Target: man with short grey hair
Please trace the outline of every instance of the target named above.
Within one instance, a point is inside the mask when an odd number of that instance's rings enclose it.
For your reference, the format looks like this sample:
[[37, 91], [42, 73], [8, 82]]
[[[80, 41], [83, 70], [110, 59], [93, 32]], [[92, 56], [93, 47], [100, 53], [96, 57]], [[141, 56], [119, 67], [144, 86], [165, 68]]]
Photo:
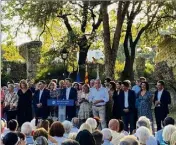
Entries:
[[95, 117], [99, 117], [101, 121], [101, 129], [106, 128], [107, 124], [106, 126], [106, 119], [105, 121], [106, 115], [106, 104], [109, 100], [109, 95], [107, 89], [103, 87], [101, 87], [101, 80], [99, 79], [98, 78], [95, 82], [95, 88], [93, 88], [90, 90], [90, 94], [88, 98], [89, 98], [89, 102], [92, 102], [93, 104], [93, 108], [92, 106], [93, 112], [93, 116]]

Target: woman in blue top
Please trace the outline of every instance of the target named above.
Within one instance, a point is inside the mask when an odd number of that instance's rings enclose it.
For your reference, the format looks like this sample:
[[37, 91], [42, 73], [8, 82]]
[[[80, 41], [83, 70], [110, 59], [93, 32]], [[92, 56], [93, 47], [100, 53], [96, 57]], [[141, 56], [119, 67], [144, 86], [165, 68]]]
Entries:
[[143, 116], [145, 116], [151, 120], [149, 121], [153, 121], [152, 114], [152, 109], [151, 111], [152, 104], [152, 100], [153, 98], [151, 92], [149, 90], [149, 84], [146, 82], [142, 82], [141, 85], [141, 90], [138, 95], [138, 104], [139, 102], [138, 107], [138, 117]]

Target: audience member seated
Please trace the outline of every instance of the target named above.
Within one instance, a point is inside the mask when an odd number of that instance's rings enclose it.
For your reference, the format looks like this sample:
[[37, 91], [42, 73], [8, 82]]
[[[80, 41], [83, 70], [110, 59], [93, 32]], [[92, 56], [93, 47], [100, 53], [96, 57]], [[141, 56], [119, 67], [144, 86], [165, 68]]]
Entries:
[[108, 126], [110, 130], [111, 128], [112, 137], [112, 141], [110, 142], [114, 145], [118, 145], [120, 141], [120, 139], [124, 137], [125, 135], [122, 133], [118, 133], [119, 127], [119, 121], [116, 119], [112, 119], [110, 120]]
[[174, 131], [171, 136], [170, 143], [170, 145], [176, 145], [176, 131]]
[[124, 130], [124, 124], [122, 120], [118, 120], [119, 122], [119, 128], [118, 132], [124, 134], [125, 136], [130, 134], [128, 132]]
[[97, 130], [92, 133], [92, 134], [95, 140], [96, 145], [102, 145], [103, 143], [103, 134], [99, 131]]
[[50, 126], [49, 127], [50, 124], [48, 120], [42, 120], [40, 126], [40, 128], [44, 128], [49, 134], [49, 130]]
[[[159, 144], [160, 144], [164, 143], [163, 136], [162, 137], [163, 129], [162, 129], [158, 131], [157, 131], [155, 135], [155, 137]], [[163, 122], [163, 125], [164, 127], [168, 125], [174, 125], [175, 124], [175, 120], [171, 117], [166, 117]]]
[[[140, 116], [137, 122], [137, 125], [136, 125], [138, 128], [138, 122], [142, 123], [141, 124], [141, 126], [142, 126], [146, 125], [144, 126], [147, 127], [151, 132], [152, 134], [152, 128], [150, 120], [145, 116], [141, 116], [141, 118]], [[143, 122], [143, 125], [142, 124]], [[139, 127], [140, 127], [140, 126], [139, 125]]]
[[80, 145], [79, 142], [76, 141], [71, 139], [68, 139], [61, 144], [62, 145]]
[[72, 122], [72, 128], [70, 132], [72, 133], [75, 132], [77, 133], [79, 129], [78, 130], [79, 126], [79, 119], [76, 117], [74, 117], [71, 122]]
[[76, 139], [77, 133], [73, 132], [68, 135], [68, 139], [76, 140], [74, 139]]
[[97, 124], [96, 130], [97, 129], [99, 128], [101, 123], [100, 118], [96, 117], [92, 117], [96, 120]]
[[48, 145], [48, 143], [47, 139], [43, 136], [40, 136], [36, 138], [34, 144], [35, 145]]
[[58, 144], [59, 145], [64, 141], [67, 139], [63, 136], [65, 132], [64, 130], [64, 126], [62, 125], [63, 124], [58, 121], [57, 121], [55, 122], [51, 125], [51, 127], [49, 133], [51, 136], [55, 138]]
[[33, 144], [34, 142], [32, 134], [32, 127], [30, 122], [25, 122], [21, 127], [21, 133], [22, 133], [26, 135], [26, 140], [27, 144]]
[[107, 128], [105, 128], [101, 131], [103, 135], [103, 144], [101, 145], [114, 145], [111, 143], [112, 137], [111, 130]]
[[80, 127], [79, 131], [78, 132], [85, 130], [90, 131], [88, 132], [92, 133], [92, 129], [89, 124], [85, 123], [83, 123]]
[[17, 145], [19, 143], [20, 139], [19, 139], [17, 134], [13, 132], [10, 132], [6, 134], [2, 139], [2, 144], [5, 145]]
[[136, 135], [140, 143], [140, 144], [145, 145], [147, 145], [147, 141], [149, 138], [151, 134], [150, 130], [146, 127], [142, 126], [143, 127], [139, 127], [136, 131]]
[[7, 133], [12, 132], [16, 133], [16, 132], [18, 128], [18, 124], [17, 120], [13, 119], [9, 121], [8, 124], [8, 129], [5, 131], [4, 132], [2, 136], [5, 136]]
[[172, 133], [176, 131], [176, 126], [172, 125], [168, 125], [164, 127], [162, 135], [163, 137], [163, 139], [165, 143], [165, 145], [170, 145], [171, 137]]
[[92, 130], [93, 133], [95, 131], [97, 127], [97, 123], [95, 119], [93, 118], [88, 118], [86, 121], [87, 124], [89, 124]]
[[76, 138], [76, 141], [78, 141], [80, 145], [95, 145], [95, 140], [92, 135], [88, 130], [83, 130], [79, 132]]
[[120, 140], [120, 144], [118, 145], [140, 145], [139, 141], [137, 140], [135, 136], [129, 135], [127, 136], [126, 136]]
[[63, 124], [65, 132], [64, 135], [65, 138], [68, 138], [69, 134], [71, 131], [72, 127], [72, 123], [69, 121], [65, 120], [62, 124]]
[[24, 134], [20, 132], [17, 133], [17, 134], [20, 140], [17, 145], [26, 145], [27, 143], [26, 142], [26, 138], [25, 134]]

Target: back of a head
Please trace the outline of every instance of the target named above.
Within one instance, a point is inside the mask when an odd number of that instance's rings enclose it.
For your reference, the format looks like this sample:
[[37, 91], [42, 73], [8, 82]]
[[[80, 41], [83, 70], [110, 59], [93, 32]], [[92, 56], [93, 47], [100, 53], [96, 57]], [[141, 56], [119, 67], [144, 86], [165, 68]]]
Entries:
[[137, 120], [140, 121], [146, 122], [147, 126], [144, 127], [147, 127], [150, 131], [151, 129], [151, 123], [149, 119], [145, 116], [142, 116]]
[[2, 142], [4, 145], [15, 145], [19, 140], [19, 139], [16, 133], [10, 132], [8, 133], [3, 137]]
[[17, 120], [13, 119], [9, 121], [8, 124], [8, 128], [12, 131], [16, 131], [18, 127], [18, 123]]
[[40, 136], [36, 138], [34, 144], [35, 145], [48, 145], [48, 143], [47, 139], [43, 136]]
[[83, 123], [80, 127], [79, 132], [85, 130], [90, 131], [88, 132], [92, 133], [92, 129], [89, 124], [85, 123]]
[[65, 120], [62, 124], [63, 124], [65, 132], [66, 133], [70, 133], [70, 132], [72, 128], [72, 123], [69, 121]]
[[136, 131], [136, 135], [138, 138], [140, 143], [142, 144], [146, 144], [146, 142], [151, 134], [150, 130], [147, 128], [143, 126], [141, 127], [139, 127]]
[[81, 131], [77, 134], [76, 141], [78, 141], [80, 145], [95, 145], [95, 140], [90, 132], [86, 130], [82, 130], [84, 131]]
[[76, 127], [80, 126], [79, 125], [79, 118], [75, 117], [71, 119], [73, 120], [71, 121], [73, 126]]
[[25, 134], [26, 135], [31, 135], [32, 131], [32, 126], [30, 122], [26, 122], [22, 124], [21, 128], [21, 132]]
[[103, 140], [111, 140], [112, 138], [111, 130], [107, 128], [105, 128], [101, 131], [103, 135]]
[[118, 120], [119, 122], [119, 128], [118, 132], [122, 132], [124, 129], [124, 122], [122, 120]]
[[63, 141], [61, 145], [80, 145], [79, 142], [76, 141], [71, 139], [68, 139], [64, 141], [64, 143]]
[[172, 125], [168, 125], [164, 127], [162, 135], [163, 136], [163, 140], [166, 142], [170, 142], [172, 133], [176, 131], [176, 126]]
[[103, 134], [99, 131], [97, 130], [92, 133], [92, 134], [95, 140], [96, 144], [97, 145], [101, 145], [103, 141]]
[[120, 144], [118, 145], [140, 145], [139, 141], [133, 136], [131, 135], [127, 136], [126, 136], [120, 140]]
[[68, 138], [69, 139], [75, 140], [77, 135], [77, 133], [73, 132], [74, 133], [69, 133]]
[[95, 119], [93, 118], [88, 118], [86, 121], [87, 125], [88, 123], [92, 129], [93, 130], [95, 130], [97, 126], [97, 123]]
[[142, 126], [147, 127], [147, 122], [143, 120], [138, 120], [136, 124], [137, 129], [138, 128]]
[[175, 120], [171, 117], [166, 117], [164, 120], [163, 125], [165, 126], [170, 125], [174, 125], [175, 124]]
[[37, 139], [35, 138], [42, 136], [46, 138], [47, 140], [48, 138], [48, 132], [43, 128], [38, 128], [40, 129], [36, 129], [34, 132], [33, 137], [35, 141]]
[[111, 119], [109, 122], [108, 126], [111, 130], [118, 131], [119, 129], [119, 121], [116, 119]]

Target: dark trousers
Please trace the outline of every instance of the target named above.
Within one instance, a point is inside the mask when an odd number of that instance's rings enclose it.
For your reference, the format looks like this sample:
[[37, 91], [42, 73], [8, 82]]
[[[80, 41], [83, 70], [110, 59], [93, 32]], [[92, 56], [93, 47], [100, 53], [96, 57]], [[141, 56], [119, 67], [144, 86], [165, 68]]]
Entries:
[[129, 131], [128, 126], [129, 124], [130, 126], [130, 131], [131, 135], [132, 133], [135, 128], [135, 117], [134, 119], [135, 116], [133, 112], [127, 112], [129, 113], [124, 113], [122, 117], [122, 119], [124, 123], [125, 127], [124, 126], [124, 130], [128, 132]]
[[167, 113], [164, 113], [163, 109], [160, 107], [155, 107], [155, 115], [157, 127], [157, 131], [162, 129], [162, 125], [164, 120], [167, 116]]
[[14, 111], [8, 111], [6, 112], [7, 118], [7, 122], [8, 122], [12, 119], [16, 119], [17, 115], [17, 111], [16, 110]]

